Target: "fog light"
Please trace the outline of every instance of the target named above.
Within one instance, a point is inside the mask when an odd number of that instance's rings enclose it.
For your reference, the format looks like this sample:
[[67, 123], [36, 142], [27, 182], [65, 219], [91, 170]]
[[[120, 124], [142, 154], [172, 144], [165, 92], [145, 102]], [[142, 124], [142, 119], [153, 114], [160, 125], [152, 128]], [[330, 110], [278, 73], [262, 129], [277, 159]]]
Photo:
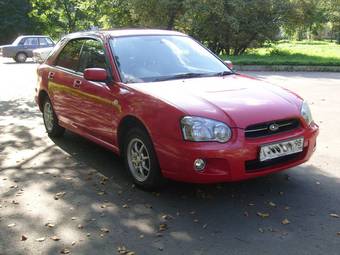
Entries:
[[206, 164], [205, 160], [201, 159], [196, 159], [194, 162], [194, 169], [197, 171], [203, 171], [206, 165]]

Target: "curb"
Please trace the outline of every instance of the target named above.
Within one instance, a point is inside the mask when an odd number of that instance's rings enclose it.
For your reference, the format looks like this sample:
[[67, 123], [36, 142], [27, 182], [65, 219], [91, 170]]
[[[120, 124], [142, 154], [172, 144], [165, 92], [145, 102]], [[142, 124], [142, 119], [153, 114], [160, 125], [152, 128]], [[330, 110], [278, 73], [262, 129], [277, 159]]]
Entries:
[[295, 72], [340, 72], [340, 66], [300, 66], [280, 65], [234, 65], [234, 70], [239, 71], [276, 71]]

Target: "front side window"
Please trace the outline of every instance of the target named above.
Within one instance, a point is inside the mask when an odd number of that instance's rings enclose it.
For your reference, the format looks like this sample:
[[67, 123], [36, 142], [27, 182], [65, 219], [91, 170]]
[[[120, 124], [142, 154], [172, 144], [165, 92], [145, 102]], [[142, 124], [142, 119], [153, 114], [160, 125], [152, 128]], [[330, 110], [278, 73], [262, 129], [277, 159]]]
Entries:
[[91, 39], [87, 39], [89, 40], [86, 40], [82, 48], [80, 59], [79, 69], [78, 70], [79, 72], [83, 72], [86, 68], [100, 68], [107, 69], [105, 57], [105, 53], [104, 48], [101, 42]]
[[21, 36], [17, 37], [16, 40], [11, 44], [14, 45], [22, 45], [23, 44], [25, 39]]
[[154, 35], [148, 35], [144, 36], [135, 36], [119, 37], [111, 39], [110, 43], [119, 70], [123, 81], [128, 83], [139, 82], [148, 82], [159, 81], [184, 77], [201, 77], [232, 73], [232, 71], [225, 66], [223, 62], [198, 43], [189, 37], [168, 35], [164, 36]]
[[79, 70], [78, 69], [80, 52], [83, 45], [84, 41], [83, 39], [79, 40], [73, 40], [67, 43], [66, 45], [60, 53], [58, 57], [56, 62], [56, 66], [62, 67], [68, 69], [75, 71]]

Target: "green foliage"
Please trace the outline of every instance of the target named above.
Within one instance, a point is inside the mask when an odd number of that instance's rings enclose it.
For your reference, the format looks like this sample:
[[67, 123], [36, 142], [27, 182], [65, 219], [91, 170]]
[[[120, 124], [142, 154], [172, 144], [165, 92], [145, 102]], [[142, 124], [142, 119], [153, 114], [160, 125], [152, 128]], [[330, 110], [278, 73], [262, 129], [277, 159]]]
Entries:
[[331, 0], [291, 0], [289, 10], [286, 15], [286, 19], [284, 24], [284, 28], [287, 34], [291, 36], [295, 36], [296, 39], [301, 40], [305, 38], [311, 39], [313, 35], [317, 35], [318, 31], [322, 28], [323, 24], [327, 23], [328, 15], [328, 10], [329, 4]]
[[130, 0], [131, 6], [131, 10], [132, 14], [135, 18], [135, 23], [142, 27], [148, 27], [168, 29], [174, 29], [176, 23], [179, 18], [184, 12], [184, 0], [147, 0], [149, 1], [141, 0]]
[[[260, 47], [266, 43], [280, 39], [282, 32], [291, 38], [295, 37], [300, 40], [306, 37], [310, 39], [319, 33], [326, 24], [333, 37], [340, 43], [340, 0], [0, 0], [1, 25], [0, 30], [5, 36], [0, 39], [4, 41], [21, 33], [35, 33], [48, 34], [58, 39], [63, 35], [71, 32], [88, 30], [96, 27], [104, 29], [127, 27], [148, 27], [180, 30], [191, 35], [208, 46], [213, 51], [219, 54], [237, 55], [244, 54], [248, 48]], [[271, 55], [276, 55], [274, 49]]]
[[287, 1], [283, 0], [259, 0], [255, 1], [233, 0], [211, 0], [201, 1], [189, 0], [188, 3], [191, 7], [187, 12], [186, 23], [191, 23], [189, 32], [194, 36], [204, 41], [214, 51], [218, 53], [222, 51], [229, 55], [231, 54], [238, 55], [243, 53], [248, 47], [256, 45], [261, 45], [268, 40], [274, 40], [279, 33], [283, 15], [287, 7]]
[[340, 43], [340, 0], [330, 0], [329, 7], [328, 5], [329, 20], [332, 24], [332, 31], [336, 40], [339, 45]]
[[190, 34], [207, 44], [213, 51], [218, 52], [223, 51], [237, 55], [243, 53], [250, 45], [261, 44], [268, 40], [273, 40], [277, 35], [282, 22], [281, 18], [282, 12], [285, 8], [285, 3], [289, 0], [167, 0], [51, 0], [31, 0], [32, 6], [31, 16], [37, 25], [38, 29], [54, 36], [59, 36], [65, 33], [89, 29], [93, 26], [102, 28], [123, 27], [149, 27], [181, 30]]
[[121, 0], [31, 0], [32, 8], [31, 17], [39, 26], [40, 31], [46, 32], [56, 37], [60, 37], [61, 35], [73, 32], [87, 30], [94, 28], [105, 28], [119, 27], [130, 24], [130, 14], [128, 10], [128, 5], [127, 1]]
[[30, 5], [28, 0], [0, 0], [0, 44], [4, 44], [11, 43], [19, 34], [28, 33], [32, 32], [31, 25], [28, 15], [30, 11]]
[[233, 61], [234, 64], [239, 65], [296, 65], [319, 66], [340, 66], [340, 45], [327, 41], [309, 41], [294, 41], [296, 42], [281, 41], [276, 44], [260, 48], [248, 49], [245, 54], [238, 56], [222, 56], [222, 58], [227, 58]]

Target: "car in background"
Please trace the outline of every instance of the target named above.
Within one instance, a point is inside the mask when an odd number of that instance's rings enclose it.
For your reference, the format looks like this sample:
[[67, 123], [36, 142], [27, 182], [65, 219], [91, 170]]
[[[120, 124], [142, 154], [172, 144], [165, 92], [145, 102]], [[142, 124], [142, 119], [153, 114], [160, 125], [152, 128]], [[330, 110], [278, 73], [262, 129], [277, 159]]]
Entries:
[[53, 49], [55, 47], [49, 47], [45, 48], [41, 48], [33, 50], [33, 56], [32, 58], [34, 62], [39, 63], [43, 63], [47, 58], [50, 53]]
[[59, 137], [68, 129], [110, 149], [123, 157], [126, 168], [136, 184], [144, 188], [153, 188], [159, 186], [165, 178], [181, 181], [200, 183], [207, 183], [237, 181], [263, 176], [299, 165], [307, 161], [316, 149], [316, 140], [319, 130], [318, 126], [313, 120], [308, 104], [299, 96], [287, 90], [247, 76], [235, 73], [219, 58], [199, 43], [187, 35], [175, 31], [153, 30], [116, 30], [112, 31], [81, 32], [68, 35], [59, 42], [47, 59], [37, 70], [38, 78], [35, 99], [42, 113], [46, 131], [50, 137]]
[[55, 44], [53, 40], [48, 36], [34, 35], [27, 35], [25, 36], [20, 36], [10, 45], [6, 45], [0, 46], [0, 56], [13, 59], [17, 62], [20, 63], [24, 63], [27, 59], [28, 58], [32, 58], [33, 56], [33, 50], [41, 48], [53, 47]]

